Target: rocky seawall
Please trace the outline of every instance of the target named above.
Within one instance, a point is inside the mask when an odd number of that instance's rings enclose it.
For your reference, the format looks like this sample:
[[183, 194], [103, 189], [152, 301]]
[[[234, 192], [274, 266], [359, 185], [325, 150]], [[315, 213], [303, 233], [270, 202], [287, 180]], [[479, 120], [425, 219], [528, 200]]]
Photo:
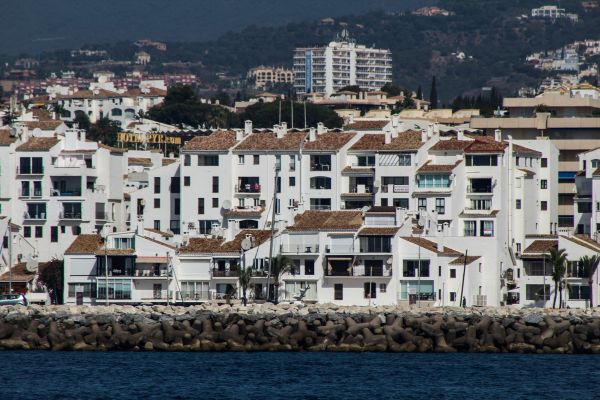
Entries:
[[211, 305], [189, 307], [143, 306], [139, 307], [123, 306], [76, 307], [72, 306], [0, 306], [0, 350], [19, 350], [38, 349], [42, 350], [137, 351], [289, 351], [470, 352], [567, 353], [600, 353], [600, 310], [561, 310], [457, 309], [401, 310], [390, 307], [367, 308], [326, 305], [299, 307], [288, 305], [220, 306]]

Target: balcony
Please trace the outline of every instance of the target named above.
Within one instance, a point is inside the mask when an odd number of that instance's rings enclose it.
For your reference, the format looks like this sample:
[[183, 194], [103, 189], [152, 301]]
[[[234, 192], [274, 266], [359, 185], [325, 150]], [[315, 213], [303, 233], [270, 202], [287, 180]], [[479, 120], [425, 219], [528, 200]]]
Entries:
[[236, 278], [236, 280], [239, 276], [239, 271], [237, 270], [223, 270], [213, 269], [212, 272], [212, 277], [215, 278]]
[[211, 293], [209, 292], [185, 292], [177, 291], [176, 293], [178, 302], [179, 301], [207, 301], [212, 299]]
[[82, 215], [81, 212], [68, 212], [64, 211], [59, 213], [59, 219], [62, 220], [80, 220], [82, 219]]
[[471, 185], [467, 186], [467, 192], [468, 194], [481, 195], [493, 195], [493, 189], [491, 185], [489, 186], [474, 186]]
[[409, 193], [409, 185], [393, 185], [389, 184], [391, 185], [383, 185], [381, 188], [381, 192], [384, 193]]
[[339, 244], [341, 245], [333, 244], [331, 245], [326, 245], [325, 250], [326, 254], [354, 254], [355, 252], [354, 245], [347, 245]]
[[25, 212], [23, 216], [23, 219], [26, 220], [46, 220], [46, 213], [44, 212], [33, 213]]
[[280, 252], [284, 254], [318, 254], [320, 249], [319, 248], [319, 244], [282, 244], [280, 247]]
[[166, 269], [158, 269], [160, 270], [152, 269], [135, 269], [133, 276], [137, 278], [141, 277], [144, 278], [162, 278], [166, 279], [168, 275]]
[[330, 277], [350, 277], [367, 278], [388, 277], [392, 277], [392, 268], [387, 269], [382, 266], [367, 267], [363, 265], [351, 266], [353, 267], [343, 268], [330, 267], [325, 268], [325, 276]]
[[19, 175], [42, 175], [44, 174], [44, 170], [43, 166], [34, 168], [22, 168], [18, 165], [16, 168], [16, 174]]
[[69, 188], [65, 190], [53, 189], [51, 189], [51, 196], [54, 197], [81, 197], [82, 195], [81, 189], [73, 188]]
[[242, 179], [239, 184], [234, 187], [234, 193], [255, 194], [260, 194], [262, 188], [258, 180], [259, 179], [247, 180]]

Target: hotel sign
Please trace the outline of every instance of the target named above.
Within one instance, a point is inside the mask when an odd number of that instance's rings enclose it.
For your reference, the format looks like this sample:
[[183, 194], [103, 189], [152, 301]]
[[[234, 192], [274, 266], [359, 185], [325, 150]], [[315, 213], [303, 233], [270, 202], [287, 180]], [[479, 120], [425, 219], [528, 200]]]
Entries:
[[182, 145], [182, 138], [175, 136], [168, 136], [164, 134], [160, 133], [135, 133], [119, 132], [117, 137], [117, 141], [121, 142], [132, 143], [144, 143], [165, 144]]

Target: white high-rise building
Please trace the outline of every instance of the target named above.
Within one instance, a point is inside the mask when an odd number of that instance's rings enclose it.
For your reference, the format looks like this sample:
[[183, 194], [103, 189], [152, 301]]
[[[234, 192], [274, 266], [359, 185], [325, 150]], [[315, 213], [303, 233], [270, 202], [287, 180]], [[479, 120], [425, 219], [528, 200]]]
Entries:
[[296, 48], [293, 61], [295, 78], [294, 85], [298, 94], [315, 93], [322, 93], [329, 95], [348, 85], [357, 85], [364, 89], [371, 90], [378, 90], [387, 83], [392, 82], [392, 58], [390, 50], [372, 48], [357, 44], [354, 40], [349, 37], [348, 33], [345, 29], [337, 38], [326, 46]]

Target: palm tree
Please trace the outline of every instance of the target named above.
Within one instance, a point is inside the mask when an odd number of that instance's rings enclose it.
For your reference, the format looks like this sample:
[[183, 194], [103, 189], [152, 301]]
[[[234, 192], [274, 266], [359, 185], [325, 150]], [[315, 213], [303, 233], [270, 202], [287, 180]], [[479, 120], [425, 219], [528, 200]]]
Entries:
[[579, 260], [579, 264], [583, 267], [588, 279], [589, 295], [589, 304], [590, 308], [593, 308], [593, 296], [592, 292], [593, 282], [593, 277], [596, 272], [598, 268], [598, 263], [600, 260], [600, 256], [596, 255], [590, 256], [582, 256]]
[[247, 304], [247, 290], [250, 284], [253, 272], [251, 268], [247, 267], [249, 268], [241, 268], [239, 272], [239, 284], [242, 290], [242, 301], [244, 306], [248, 305]]
[[280, 284], [281, 278], [285, 273], [290, 272], [293, 264], [293, 262], [289, 257], [281, 255], [271, 258], [271, 275], [273, 280], [274, 292], [274, 300], [277, 301], [278, 299], [278, 289]]
[[555, 287], [553, 303], [553, 309], [556, 306], [557, 292], [560, 292], [560, 298], [559, 309], [562, 305], [562, 295], [563, 287], [562, 282], [564, 278], [566, 270], [567, 255], [564, 249], [552, 248], [546, 258], [553, 266], [552, 280], [554, 281]]

